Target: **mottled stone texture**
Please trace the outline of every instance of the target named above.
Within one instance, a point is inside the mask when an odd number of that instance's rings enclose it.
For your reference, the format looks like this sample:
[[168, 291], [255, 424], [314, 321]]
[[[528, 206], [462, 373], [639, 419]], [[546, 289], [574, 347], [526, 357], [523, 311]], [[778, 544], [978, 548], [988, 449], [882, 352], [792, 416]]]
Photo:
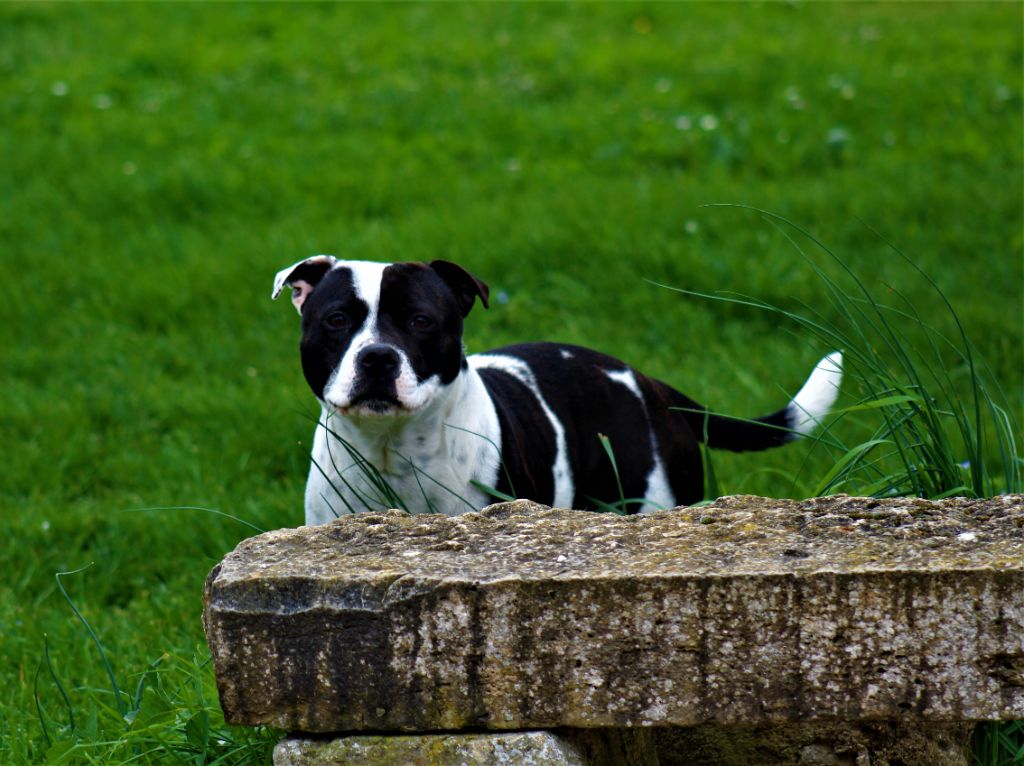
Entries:
[[854, 722], [829, 722], [751, 726], [705, 726], [653, 730], [660, 766], [858, 766], [971, 766], [968, 749], [973, 723], [923, 723], [919, 721]]
[[226, 718], [234, 724], [267, 724], [306, 732], [664, 726], [882, 720], [957, 721], [1024, 718], [1024, 497], [1009, 496], [980, 501], [875, 500], [838, 497], [798, 502], [734, 496], [707, 507], [627, 517], [549, 509], [524, 501], [458, 517], [363, 514], [318, 527], [271, 532], [243, 542], [209, 575], [204, 617]]
[[274, 754], [274, 766], [488, 766], [494, 764], [508, 764], [512, 766], [658, 766], [649, 733], [643, 730], [541, 731], [494, 733], [445, 733], [408, 736], [384, 735], [367, 735], [328, 739], [293, 737], [278, 743]]

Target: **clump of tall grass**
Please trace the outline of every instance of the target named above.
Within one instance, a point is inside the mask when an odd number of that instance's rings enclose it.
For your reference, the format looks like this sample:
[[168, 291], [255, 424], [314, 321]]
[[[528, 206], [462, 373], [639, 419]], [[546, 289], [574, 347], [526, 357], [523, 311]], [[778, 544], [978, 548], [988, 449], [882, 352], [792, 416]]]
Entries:
[[[42, 744], [34, 761], [67, 766], [129, 764], [189, 764], [208, 766], [252, 766], [271, 763], [272, 749], [281, 733], [265, 728], [235, 728], [224, 723], [208, 651], [200, 647], [189, 657], [162, 654], [134, 676], [129, 687], [120, 683], [103, 641], [66, 591], [62, 579], [85, 571], [81, 569], [56, 574], [58, 590], [94, 647], [108, 684], [104, 687], [82, 686], [69, 688], [54, 663], [48, 640], [44, 639], [43, 656], [35, 674], [34, 693]], [[48, 677], [55, 692], [47, 703], [40, 689], [40, 680]]]
[[[392, 485], [386, 476], [349, 441], [329, 424], [337, 416], [332, 413], [318, 418], [316, 428], [323, 428], [327, 435], [328, 455], [331, 471], [312, 458], [313, 467], [319, 472], [334, 494], [333, 498], [322, 498], [336, 518], [342, 514], [336, 504], [347, 514], [388, 509], [397, 509], [411, 513], [418, 507], [412, 498], [404, 498]], [[454, 489], [444, 484], [418, 466], [410, 457], [395, 452], [398, 459], [406, 464], [416, 480], [422, 505], [428, 513], [439, 512], [424, 485], [436, 486], [459, 501], [464, 512], [479, 509]], [[499, 499], [514, 499], [478, 482], [473, 482], [474, 486]], [[342, 456], [336, 456], [331, 444], [339, 445], [347, 460], [338, 461]], [[474, 434], [486, 440], [484, 435]]]
[[[936, 282], [896, 247], [881, 239], [912, 276], [925, 282], [937, 301], [926, 309], [913, 303], [895, 285], [883, 284], [885, 299], [878, 298], [876, 288], [810, 233], [776, 214], [745, 207], [761, 214], [789, 240], [818, 278], [826, 303], [820, 307], [799, 303], [799, 310], [786, 309], [755, 298], [733, 294], [707, 294], [661, 284], [683, 294], [756, 308], [775, 314], [814, 338], [824, 348], [844, 351], [844, 391], [848, 401], [812, 440], [833, 453], [832, 467], [811, 483], [810, 497], [842, 492], [878, 497], [913, 496], [936, 499], [955, 495], [978, 497], [1022, 491], [1022, 461], [1018, 440], [1019, 428], [1002, 392], [977, 353], [952, 304]], [[814, 245], [839, 270], [836, 277], [802, 250], [797, 235]]]
[[[437, 487], [458, 500], [464, 511], [475, 511], [480, 509], [458, 492], [425, 472], [409, 457], [396, 452], [397, 457], [406, 464], [416, 479], [421, 505], [410, 502], [411, 498], [403, 498], [391, 484], [386, 476], [349, 441], [329, 425], [332, 414], [317, 420], [317, 428], [323, 428], [329, 437], [328, 454], [332, 471], [328, 471], [313, 458], [312, 465], [333, 491], [336, 503], [331, 502], [332, 498], [322, 498], [336, 518], [341, 516], [336, 504], [349, 514], [386, 509], [399, 509], [413, 514], [416, 507], [424, 507], [427, 514], [439, 512], [424, 484]], [[616, 480], [619, 498], [609, 500], [587, 497], [596, 512], [606, 512], [625, 515], [645, 504], [652, 504], [645, 498], [625, 498], [613, 448], [607, 435], [598, 434], [598, 438], [608, 458], [610, 468]], [[495, 502], [516, 500], [517, 496], [508, 469], [500, 455], [500, 447], [485, 435], [446, 423], [446, 427], [453, 428], [488, 441], [499, 455], [499, 468], [504, 474], [511, 489], [510, 493], [503, 492], [494, 487], [474, 479], [469, 480], [473, 487]], [[340, 464], [330, 446], [332, 442], [338, 444], [348, 460]], [[349, 494], [342, 491], [343, 486]]]

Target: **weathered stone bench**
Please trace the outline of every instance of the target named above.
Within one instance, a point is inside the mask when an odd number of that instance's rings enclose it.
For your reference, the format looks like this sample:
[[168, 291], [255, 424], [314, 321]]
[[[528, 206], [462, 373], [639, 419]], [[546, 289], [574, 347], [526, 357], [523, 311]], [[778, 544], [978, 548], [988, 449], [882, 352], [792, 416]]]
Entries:
[[455, 518], [387, 513], [346, 517], [326, 526], [275, 531], [244, 541], [213, 570], [206, 584], [204, 618], [226, 719], [236, 725], [266, 724], [300, 733], [338, 735], [326, 739], [297, 735], [277, 747], [277, 764], [496, 763], [656, 763], [650, 732], [655, 731], [662, 763], [797, 763], [964, 763], [963, 745], [975, 721], [1024, 718], [1024, 496], [1007, 496], [981, 501], [878, 500], [838, 497], [799, 502], [733, 496], [709, 506], [630, 517], [556, 510], [519, 500]]

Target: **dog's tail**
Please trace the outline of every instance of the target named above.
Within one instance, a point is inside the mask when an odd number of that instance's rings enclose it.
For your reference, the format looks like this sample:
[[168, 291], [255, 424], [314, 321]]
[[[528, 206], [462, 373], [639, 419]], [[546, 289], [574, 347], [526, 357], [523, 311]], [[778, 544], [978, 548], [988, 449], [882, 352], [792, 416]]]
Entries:
[[814, 369], [808, 379], [786, 407], [766, 416], [748, 420], [709, 413], [700, 405], [687, 399], [687, 405], [681, 405], [688, 423], [698, 438], [710, 447], [735, 451], [757, 451], [779, 446], [811, 433], [828, 413], [837, 399], [842, 377], [842, 354], [838, 350], [823, 358]]

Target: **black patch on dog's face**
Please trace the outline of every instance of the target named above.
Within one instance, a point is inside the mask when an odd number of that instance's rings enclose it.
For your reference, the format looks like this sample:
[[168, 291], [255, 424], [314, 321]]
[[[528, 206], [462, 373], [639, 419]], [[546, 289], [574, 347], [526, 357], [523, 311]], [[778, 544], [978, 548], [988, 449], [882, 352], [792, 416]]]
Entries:
[[302, 339], [300, 347], [303, 371], [307, 381], [316, 396], [323, 400], [324, 389], [331, 375], [340, 363], [354, 336], [361, 328], [369, 313], [369, 307], [355, 292], [351, 269], [340, 267], [328, 272], [305, 301], [302, 312]]
[[456, 298], [447, 284], [429, 267], [421, 263], [396, 263], [385, 268], [382, 277], [377, 327], [379, 342], [390, 344], [404, 352], [419, 383], [437, 374], [443, 384], [450, 384], [458, 375], [463, 365], [462, 336], [462, 313]]
[[[462, 346], [462, 310], [452, 290], [437, 273], [423, 263], [398, 263], [387, 266], [382, 273], [376, 325], [373, 329], [375, 343], [387, 344], [404, 353], [419, 383], [437, 375], [443, 384], [454, 382], [464, 365]], [[322, 400], [329, 380], [350, 348], [353, 339], [363, 328], [372, 308], [356, 293], [352, 271], [340, 265], [326, 274], [303, 304], [301, 355], [304, 374], [315, 395]], [[385, 393], [376, 382], [357, 380], [352, 393], [357, 400], [360, 396], [387, 401], [394, 384]]]

